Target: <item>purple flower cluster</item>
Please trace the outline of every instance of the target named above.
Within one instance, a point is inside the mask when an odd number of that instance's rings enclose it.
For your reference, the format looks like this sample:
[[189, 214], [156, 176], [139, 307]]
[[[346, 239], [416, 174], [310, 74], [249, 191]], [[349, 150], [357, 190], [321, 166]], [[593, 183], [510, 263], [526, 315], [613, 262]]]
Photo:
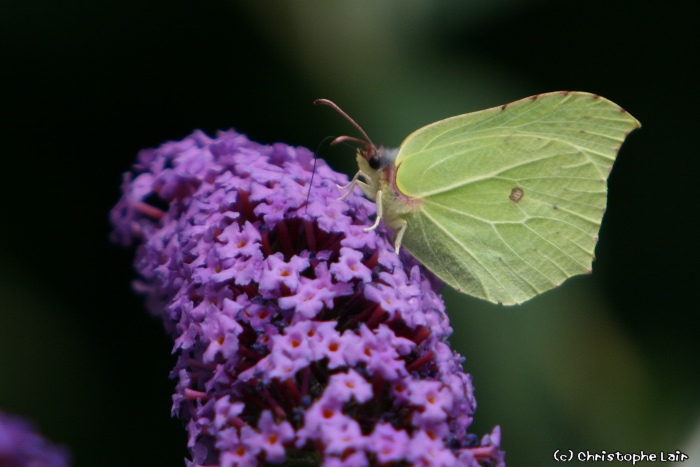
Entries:
[[461, 371], [462, 358], [445, 342], [451, 331], [441, 298], [434, 292], [433, 281], [409, 255], [396, 256], [386, 230], [364, 232], [376, 207], [357, 192], [344, 199], [338, 185], [348, 181], [318, 159], [312, 187], [313, 154], [306, 149], [279, 144], [267, 146], [251, 142], [244, 136], [229, 130], [211, 138], [200, 132], [156, 149], [142, 151], [131, 173], [125, 174], [122, 198], [111, 213], [114, 240], [124, 245], [137, 245], [138, 290], [147, 294], [150, 309], [161, 317], [174, 339], [178, 362], [172, 374], [178, 381], [172, 412], [187, 422], [192, 466], [249, 466], [290, 462], [301, 465], [352, 466], [380, 465], [503, 466], [499, 428], [481, 438], [467, 433], [476, 406], [470, 376]]
[[0, 466], [5, 467], [66, 467], [70, 465], [68, 451], [62, 447], [52, 444], [37, 433], [31, 423], [21, 418], [0, 412]]

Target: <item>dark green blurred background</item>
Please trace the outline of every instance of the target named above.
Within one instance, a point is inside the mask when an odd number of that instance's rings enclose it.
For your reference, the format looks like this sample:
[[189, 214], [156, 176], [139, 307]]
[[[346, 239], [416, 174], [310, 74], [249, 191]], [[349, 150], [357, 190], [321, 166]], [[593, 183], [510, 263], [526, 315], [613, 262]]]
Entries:
[[[581, 277], [518, 308], [500, 308], [445, 292], [455, 332], [451, 342], [466, 358], [465, 369], [473, 375], [479, 405], [473, 431], [482, 434], [500, 423], [510, 466], [548, 465], [555, 449], [659, 452], [696, 449], [688, 465], [700, 465], [700, 379], [698, 341], [698, 137], [698, 7], [630, 0], [554, 1], [505, 0], [449, 2], [405, 1], [185, 1], [3, 0], [0, 4], [0, 87], [3, 219], [0, 234], [0, 408], [33, 418], [50, 438], [71, 446], [78, 466], [181, 466], [186, 453], [184, 429], [168, 416], [173, 383], [168, 379], [171, 343], [130, 290], [132, 254], [109, 246], [107, 212], [117, 199], [120, 180], [140, 149], [183, 137], [198, 127], [209, 133], [232, 127], [263, 143], [282, 142], [314, 148], [324, 136], [353, 131], [338, 115], [310, 104], [319, 96], [334, 99], [379, 143], [397, 146], [411, 131], [441, 118], [509, 102], [536, 93], [565, 89], [595, 92], [619, 103], [643, 123], [623, 147], [609, 182], [610, 198], [592, 276]], [[326, 157], [334, 168], [350, 173], [356, 171], [351, 151], [339, 150]]]

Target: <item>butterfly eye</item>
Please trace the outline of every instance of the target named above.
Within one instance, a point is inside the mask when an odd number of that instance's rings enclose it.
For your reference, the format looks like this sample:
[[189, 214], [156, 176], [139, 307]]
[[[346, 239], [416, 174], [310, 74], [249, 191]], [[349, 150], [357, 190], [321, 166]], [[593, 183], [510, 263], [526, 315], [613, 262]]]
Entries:
[[369, 167], [375, 170], [379, 169], [381, 166], [381, 160], [379, 156], [378, 155], [374, 155], [368, 159]]

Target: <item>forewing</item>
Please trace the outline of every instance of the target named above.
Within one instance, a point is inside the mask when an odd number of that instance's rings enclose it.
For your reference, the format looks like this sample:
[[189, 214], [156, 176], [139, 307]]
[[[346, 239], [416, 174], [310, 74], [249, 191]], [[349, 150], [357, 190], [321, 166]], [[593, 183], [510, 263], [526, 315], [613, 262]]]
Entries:
[[504, 304], [520, 303], [558, 285], [572, 275], [590, 272], [599, 229], [606, 204], [607, 178], [622, 141], [639, 123], [617, 105], [603, 98], [585, 93], [552, 93], [531, 97], [505, 106], [455, 117], [424, 127], [407, 138], [397, 156], [397, 187], [402, 193], [422, 200], [421, 207], [409, 217], [403, 245], [427, 267], [453, 287], [471, 295]]

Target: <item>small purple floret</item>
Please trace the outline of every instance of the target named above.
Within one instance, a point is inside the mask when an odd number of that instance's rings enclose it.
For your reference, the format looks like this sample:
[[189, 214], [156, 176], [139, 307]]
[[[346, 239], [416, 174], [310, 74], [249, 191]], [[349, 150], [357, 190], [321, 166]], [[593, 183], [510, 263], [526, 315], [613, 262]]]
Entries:
[[162, 318], [173, 339], [178, 362], [172, 374], [178, 381], [172, 412], [187, 422], [192, 466], [249, 466], [293, 462], [300, 465], [363, 466], [386, 464], [428, 466], [504, 466], [499, 427], [480, 440], [467, 432], [476, 406], [470, 377], [461, 370], [462, 357], [450, 349], [446, 339], [452, 331], [433, 278], [407, 254], [395, 255], [388, 232], [383, 227], [366, 233], [376, 206], [357, 192], [340, 201], [347, 176], [333, 172], [321, 159], [317, 161], [313, 187], [309, 187], [314, 155], [306, 149], [277, 144], [268, 147], [250, 141], [244, 136], [229, 130], [211, 138], [200, 132], [155, 149], [142, 151], [132, 171], [124, 176], [123, 196], [111, 213], [114, 242], [137, 248], [135, 265], [141, 277], [134, 287], [147, 295], [150, 310]]
[[55, 445], [43, 438], [27, 420], [0, 412], [0, 466], [5, 467], [66, 467], [70, 465], [70, 457], [68, 451], [64, 447]]

